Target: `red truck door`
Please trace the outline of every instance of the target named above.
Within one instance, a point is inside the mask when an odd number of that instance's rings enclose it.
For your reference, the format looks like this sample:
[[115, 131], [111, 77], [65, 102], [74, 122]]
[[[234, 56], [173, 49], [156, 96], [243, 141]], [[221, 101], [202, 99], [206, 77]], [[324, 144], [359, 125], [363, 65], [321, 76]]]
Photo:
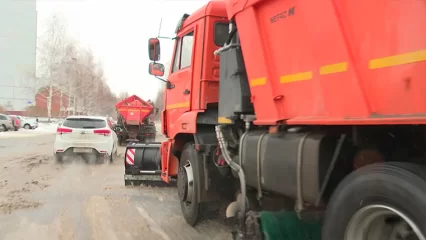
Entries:
[[178, 36], [175, 43], [175, 52], [173, 61], [168, 79], [170, 82], [171, 88], [166, 90], [166, 113], [168, 123], [167, 124], [170, 128], [170, 130], [174, 128], [174, 122], [185, 112], [190, 111], [191, 100], [192, 72], [193, 50], [195, 43], [195, 28], [190, 28]]

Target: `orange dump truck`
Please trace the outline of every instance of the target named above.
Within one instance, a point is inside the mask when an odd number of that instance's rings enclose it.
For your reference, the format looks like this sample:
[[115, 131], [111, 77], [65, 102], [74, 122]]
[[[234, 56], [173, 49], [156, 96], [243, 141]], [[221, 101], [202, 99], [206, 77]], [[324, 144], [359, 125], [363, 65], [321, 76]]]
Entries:
[[[161, 114], [162, 132], [166, 138], [161, 144], [136, 144], [127, 146], [127, 153], [134, 155], [140, 169], [158, 173], [167, 184], [177, 177], [177, 190], [183, 217], [189, 225], [194, 225], [214, 209], [220, 210], [220, 200], [234, 199], [225, 212], [227, 217], [237, 219], [238, 227], [234, 233], [235, 239], [289, 239], [356, 240], [426, 239], [426, 0], [354, 0], [224, 0], [209, 2], [192, 14], [183, 14], [176, 27], [173, 54], [165, 59], [173, 59], [165, 83], [165, 107]], [[150, 38], [149, 43], [150, 74], [162, 78], [166, 70], [160, 62], [160, 38]]]
[[116, 130], [120, 145], [126, 142], [149, 142], [155, 140], [156, 130], [153, 118], [154, 108], [152, 104], [143, 100], [139, 97], [135, 95], [133, 95], [119, 102], [115, 105], [117, 110], [118, 118]]

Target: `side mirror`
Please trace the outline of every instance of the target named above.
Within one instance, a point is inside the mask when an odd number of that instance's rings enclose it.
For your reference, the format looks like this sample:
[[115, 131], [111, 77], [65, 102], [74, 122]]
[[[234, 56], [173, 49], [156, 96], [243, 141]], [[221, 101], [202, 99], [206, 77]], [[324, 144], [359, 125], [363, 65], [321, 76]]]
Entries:
[[148, 51], [149, 55], [149, 59], [152, 61], [159, 61], [160, 59], [160, 43], [159, 39], [155, 38], [150, 38], [149, 41], [149, 47]]
[[160, 63], [156, 63], [152, 62], [149, 65], [149, 74], [156, 76], [160, 76], [159, 77], [163, 76], [165, 71], [164, 69], [164, 65]]

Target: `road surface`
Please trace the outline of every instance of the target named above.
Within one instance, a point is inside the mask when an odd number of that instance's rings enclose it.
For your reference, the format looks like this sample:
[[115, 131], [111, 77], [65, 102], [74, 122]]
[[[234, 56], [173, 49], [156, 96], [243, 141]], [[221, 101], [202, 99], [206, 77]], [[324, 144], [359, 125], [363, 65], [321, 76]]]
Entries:
[[[195, 228], [188, 226], [181, 216], [176, 190], [172, 187], [152, 187], [147, 186], [135, 187], [124, 187], [123, 175], [124, 171], [121, 156], [111, 165], [85, 165], [79, 158], [60, 166], [54, 162], [52, 156], [52, 146], [55, 135], [49, 134], [20, 137], [0, 138], [0, 239], [5, 240], [30, 239], [39, 240], [128, 240], [133, 239], [184, 240], [197, 239], [204, 240], [208, 239], [223, 240], [230, 239], [229, 229], [223, 219], [216, 219], [203, 221]], [[123, 146], [120, 150], [122, 156]]]

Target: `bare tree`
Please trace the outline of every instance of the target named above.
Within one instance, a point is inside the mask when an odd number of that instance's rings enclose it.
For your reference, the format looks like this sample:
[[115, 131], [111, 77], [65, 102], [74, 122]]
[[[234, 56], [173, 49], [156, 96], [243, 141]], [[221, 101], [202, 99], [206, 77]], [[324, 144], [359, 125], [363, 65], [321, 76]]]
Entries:
[[56, 95], [60, 95], [62, 91], [61, 81], [57, 80], [61, 77], [58, 71], [64, 58], [66, 47], [66, 43], [68, 38], [66, 30], [66, 23], [60, 16], [55, 14], [47, 21], [47, 29], [44, 33], [38, 40], [38, 47], [37, 45], [39, 66], [38, 72], [40, 77], [38, 77], [35, 85], [38, 93], [47, 101], [47, 114], [49, 121], [52, 116], [52, 98]]
[[107, 85], [103, 67], [101, 61], [96, 61], [94, 55], [90, 49], [86, 49], [84, 50], [80, 49], [79, 57], [75, 60], [73, 65], [74, 67], [74, 81], [73, 79], [75, 95], [73, 93], [73, 110], [81, 113], [93, 115], [93, 114], [100, 115], [105, 114], [105, 112], [110, 112], [110, 108], [114, 106], [114, 102], [117, 100], [115, 96], [111, 91]]
[[126, 91], [122, 91], [124, 92], [120, 92], [118, 98], [120, 101], [121, 101], [130, 96], [128, 92]]
[[35, 91], [41, 99], [45, 100], [47, 104], [47, 115], [49, 119], [52, 117], [52, 103], [54, 95], [59, 97], [60, 112], [60, 116], [64, 115], [66, 109], [67, 115], [74, 114], [112, 114], [116, 111], [114, 105], [117, 101], [117, 97], [108, 86], [102, 63], [96, 59], [91, 49], [85, 49], [80, 46], [71, 38], [67, 34], [65, 21], [58, 15], [53, 15], [48, 22], [46, 32], [42, 35], [38, 41], [38, 76], [29, 83], [28, 86], [33, 86]]

